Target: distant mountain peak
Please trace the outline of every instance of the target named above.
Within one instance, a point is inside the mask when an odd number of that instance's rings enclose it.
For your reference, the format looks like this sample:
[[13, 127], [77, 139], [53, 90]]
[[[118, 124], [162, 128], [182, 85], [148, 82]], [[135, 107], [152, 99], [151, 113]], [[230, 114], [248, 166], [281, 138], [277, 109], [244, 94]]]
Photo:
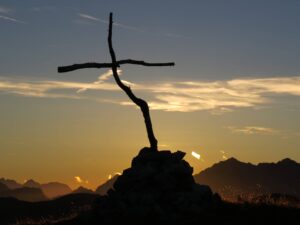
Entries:
[[227, 162], [240, 162], [240, 161], [233, 157], [231, 157], [226, 160], [224, 161]]
[[244, 164], [246, 165], [247, 164], [240, 161], [233, 157], [231, 157], [223, 161], [221, 161], [215, 164], [214, 166], [219, 166], [223, 167], [226, 166], [224, 167], [233, 166], [238, 166]]
[[0, 183], [1, 183], [5, 184], [8, 188], [13, 189], [20, 188], [23, 186], [15, 181], [15, 180], [3, 178], [0, 178]]
[[23, 185], [24, 187], [39, 188], [41, 187], [41, 184], [37, 182], [32, 179], [30, 179], [26, 181]]
[[80, 186], [71, 193], [94, 193], [92, 190], [82, 186]]
[[292, 164], [297, 164], [297, 162], [289, 158], [284, 158], [286, 159], [283, 159], [277, 162], [277, 164], [283, 164], [287, 165]]
[[72, 192], [71, 188], [67, 185], [59, 182], [50, 182], [41, 185], [43, 191], [48, 198], [56, 198], [54, 197], [62, 196], [68, 194]]
[[208, 185], [215, 191], [220, 193], [223, 197], [232, 199], [234, 196], [248, 194], [274, 193], [290, 194], [291, 195], [300, 196], [300, 164], [295, 161], [288, 158], [282, 160], [276, 163], [273, 162], [269, 163], [260, 163], [256, 165], [254, 164], [241, 162], [234, 158], [229, 159], [215, 164], [211, 167], [204, 170], [194, 176], [195, 180], [199, 183]]

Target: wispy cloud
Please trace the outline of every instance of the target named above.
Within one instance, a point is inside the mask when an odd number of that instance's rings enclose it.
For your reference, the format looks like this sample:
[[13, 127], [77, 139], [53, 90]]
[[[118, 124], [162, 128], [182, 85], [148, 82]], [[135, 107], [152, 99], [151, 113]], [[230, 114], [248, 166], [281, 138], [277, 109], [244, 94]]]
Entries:
[[221, 157], [223, 160], [227, 160], [229, 158], [226, 156], [226, 152], [222, 150], [220, 150], [221, 156]]
[[[21, 20], [19, 20], [15, 18], [8, 14], [10, 14], [14, 11], [12, 9], [2, 6], [0, 6], [0, 20], [3, 20], [11, 22], [26, 24], [26, 22]], [[1, 15], [1, 14], [5, 14], [6, 15]]]
[[250, 126], [240, 127], [228, 126], [230, 127], [226, 127], [234, 133], [239, 133], [249, 135], [255, 134], [268, 135], [272, 135], [279, 134], [280, 132], [280, 131], [273, 128], [268, 127], [256, 126]]
[[[119, 27], [125, 29], [143, 33], [145, 32], [151, 34], [157, 35], [159, 36], [163, 36], [171, 38], [190, 39], [190, 38], [180, 34], [177, 34], [169, 32], [152, 32], [145, 30], [147, 29], [143, 29], [136, 27], [127, 25], [115, 22], [114, 21], [114, 26]], [[87, 20], [89, 20], [95, 22], [99, 22], [104, 24], [108, 24], [109, 23], [107, 20], [101, 19], [91, 15], [83, 13], [78, 13], [77, 15], [81, 18]], [[79, 22], [81, 21], [76, 21]]]
[[88, 180], [84, 180], [79, 176], [74, 176], [75, 181], [80, 184], [84, 183], [88, 184], [90, 182]]
[[117, 171], [114, 175], [110, 174], [108, 176], [108, 180], [111, 180], [113, 177], [122, 175], [122, 173], [118, 172]]
[[78, 176], [76, 176], [73, 178], [77, 181], [75, 182], [82, 183], [82, 179]]
[[80, 16], [82, 18], [90, 20], [95, 21], [106, 23], [109, 23], [107, 21], [103, 20], [101, 20], [93, 16], [87, 14], [79, 13], [78, 16]]
[[60, 90], [85, 90], [89, 89], [100, 90], [113, 91], [117, 90], [117, 86], [112, 83], [96, 83], [98, 84], [92, 83], [73, 82], [65, 81], [51, 81], [47, 80], [39, 81], [18, 81], [18, 80], [0, 77], [0, 91], [3, 91], [7, 93], [18, 94], [18, 95], [34, 97], [39, 97], [62, 98], [76, 98], [80, 99], [84, 97], [75, 93], [73, 94], [61, 94]]
[[[213, 81], [209, 82], [199, 81], [175, 82], [168, 82], [154, 83], [151, 85], [133, 83], [126, 81], [128, 85], [132, 86], [134, 91], [144, 92], [149, 96], [148, 101], [151, 109], [155, 110], [185, 112], [189, 112], [207, 110], [214, 114], [220, 114], [233, 111], [239, 108], [253, 108], [267, 106], [276, 102], [276, 96], [285, 95], [290, 95], [300, 97], [300, 76], [296, 77], [288, 77], [249, 79], [236, 79], [225, 81]], [[79, 82], [45, 80], [41, 81], [22, 81], [9, 79], [4, 77], [0, 78], [0, 91], [25, 96], [39, 97], [64, 98], [76, 98], [80, 99], [87, 98], [91, 98], [88, 93], [83, 93], [87, 90], [112, 91], [121, 91], [114, 82], [108, 79], [112, 76], [111, 71], [107, 71], [98, 77], [96, 81], [91, 83]], [[271, 132], [254, 126], [250, 126], [240, 130], [245, 133], [266, 132]], [[133, 105], [129, 100], [111, 100], [107, 99], [103, 101], [123, 105]], [[64, 90], [74, 90], [74, 92], [62, 94]]]
[[0, 19], [8, 21], [17, 23], [26, 24], [26, 22], [16, 19], [15, 18], [6, 16], [0, 15]]
[[[103, 84], [104, 84], [105, 81], [109, 80], [112, 75], [113, 75], [112, 70], [108, 70], [108, 71], [104, 73], [99, 76], [97, 81], [94, 81], [91, 85], [93, 85], [97, 88], [98, 85]], [[90, 86], [91, 87], [87, 87], [81, 88], [77, 90], [77, 93], [81, 93], [89, 89], [90, 88], [92, 87]], [[122, 75], [122, 71], [123, 70], [119, 69], [117, 71], [119, 75]]]
[[[103, 19], [98, 18], [91, 15], [86, 14], [82, 13], [78, 13], [78, 16], [84, 19], [90, 20], [92, 21], [99, 22], [104, 24], [108, 24], [108, 21]], [[140, 32], [144, 32], [144, 30], [136, 27], [125, 25], [120, 23], [114, 22], [114, 26], [115, 26], [125, 29], [132, 30]]]
[[275, 101], [277, 95], [289, 95], [300, 96], [300, 76], [297, 77], [266, 78], [254, 79], [235, 79], [227, 81], [220, 81], [208, 82], [196, 81], [167, 83], [156, 86], [152, 90], [155, 94], [155, 98], [159, 101], [152, 101], [151, 104], [152, 108], [161, 110], [186, 112], [204, 110], [209, 110], [213, 112], [229, 112], [237, 108], [240, 108], [261, 106], [270, 104]]

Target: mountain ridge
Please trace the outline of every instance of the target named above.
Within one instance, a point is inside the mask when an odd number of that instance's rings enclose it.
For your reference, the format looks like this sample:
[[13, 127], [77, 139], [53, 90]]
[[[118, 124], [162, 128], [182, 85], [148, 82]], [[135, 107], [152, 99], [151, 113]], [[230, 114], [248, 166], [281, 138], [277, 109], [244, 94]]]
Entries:
[[219, 193], [223, 198], [228, 199], [236, 198], [241, 195], [273, 193], [279, 193], [293, 195], [299, 197], [300, 195], [300, 164], [297, 162], [288, 158], [283, 159], [275, 163], [267, 163], [265, 162], [256, 164], [242, 162], [234, 158], [230, 158], [230, 159], [216, 163], [210, 167], [193, 176], [197, 183], [209, 185], [214, 191]]
[[[10, 179], [1, 178], [0, 180], [0, 184], [1, 184], [0, 188], [3, 188], [3, 185], [10, 189], [5, 191], [7, 192], [4, 194], [0, 191], [3, 195], [8, 196], [12, 196], [14, 197], [15, 195], [9, 192], [14, 193], [14, 190], [17, 190], [25, 195], [27, 195], [26, 190], [32, 192], [32, 190], [35, 190], [37, 195], [43, 196], [46, 198], [39, 198], [42, 199], [50, 199], [69, 194], [72, 192], [72, 189], [67, 185], [63, 183], [57, 182], [39, 183], [32, 179], [25, 181], [23, 185], [19, 183], [14, 180]], [[20, 198], [17, 199], [23, 200], [23, 197], [18, 195]], [[34, 189], [38, 189], [43, 193], [38, 193], [39, 191]], [[21, 189], [22, 191], [19, 190]]]

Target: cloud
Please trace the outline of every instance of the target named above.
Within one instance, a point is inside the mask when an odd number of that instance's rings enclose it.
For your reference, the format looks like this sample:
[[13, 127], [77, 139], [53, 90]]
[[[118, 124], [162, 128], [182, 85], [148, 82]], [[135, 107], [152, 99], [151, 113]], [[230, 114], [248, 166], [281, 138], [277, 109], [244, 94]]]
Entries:
[[[114, 22], [114, 26], [129, 30], [135, 31], [138, 32], [146, 32], [150, 34], [158, 35], [159, 36], [163, 36], [171, 38], [174, 38], [179, 39], [177, 38], [184, 39], [191, 39], [185, 36], [184, 35], [167, 32], [151, 32], [137, 27], [125, 25], [120, 23]], [[82, 13], [78, 13], [78, 16], [84, 19], [89, 20], [95, 22], [99, 22], [104, 24], [108, 24], [109, 22], [106, 20], [95, 17], [91, 15]], [[76, 21], [79, 22], [81, 21]]]
[[237, 128], [239, 127], [229, 126], [228, 129], [232, 131], [234, 133], [240, 133], [248, 135], [257, 134], [268, 135], [272, 135], [280, 133], [279, 130], [273, 129], [273, 128], [257, 126], [248, 126]]
[[271, 104], [276, 99], [275, 97], [279, 95], [287, 95], [300, 96], [300, 76], [294, 77], [271, 78], [249, 79], [235, 79], [227, 81], [219, 81], [205, 82], [199, 81], [177, 82], [167, 83], [155, 86], [152, 91], [155, 95], [155, 100], [150, 102], [152, 109], [170, 111], [190, 112], [192, 111], [209, 110], [215, 114], [233, 111], [235, 108], [253, 108], [260, 106]]
[[226, 156], [226, 152], [222, 150], [220, 150], [221, 156], [221, 157], [223, 160], [227, 160], [229, 158]]
[[74, 176], [75, 181], [80, 184], [83, 183], [89, 184], [88, 183], [90, 182], [88, 180], [84, 180], [79, 176]]
[[61, 98], [68, 98], [81, 99], [85, 97], [75, 94], [61, 94], [60, 90], [70, 90], [68, 89], [77, 90], [84, 90], [91, 89], [100, 90], [115, 91], [119, 89], [115, 84], [111, 83], [86, 83], [80, 82], [58, 81], [50, 81], [46, 80], [40, 81], [22, 81], [6, 78], [4, 77], [0, 78], [0, 91], [3, 91], [7, 93], [15, 94], [23, 96], [38, 97]]
[[75, 182], [82, 183], [84, 181], [80, 178], [82, 177], [76, 176], [73, 178], [77, 181]]
[[[178, 112], [188, 112], [201, 111], [205, 110], [217, 115], [230, 112], [240, 108], [256, 108], [270, 105], [277, 102], [276, 96], [284, 96], [288, 95], [293, 96], [300, 97], [300, 76], [287, 77], [248, 79], [237, 79], [221, 81], [209, 81], [161, 82], [154, 82], [150, 85], [125, 81], [126, 84], [131, 86], [134, 92], [142, 92], [147, 94], [149, 105], [152, 110], [156, 110]], [[130, 100], [118, 99], [102, 99], [96, 98], [89, 93], [85, 93], [86, 90], [111, 91], [121, 91], [115, 82], [109, 79], [112, 75], [111, 71], [108, 71], [99, 76], [97, 80], [91, 83], [49, 80], [33, 81], [22, 81], [5, 77], [0, 78], [0, 91], [24, 96], [39, 97], [62, 98], [85, 99], [93, 99], [98, 101], [130, 106], [134, 105]], [[250, 126], [245, 128], [239, 128], [246, 133], [264, 132], [266, 133], [271, 131], [260, 129], [257, 127]]]
[[78, 16], [80, 16], [82, 18], [94, 21], [96, 21], [108, 23], [107, 21], [101, 20], [97, 18], [87, 14], [79, 13]]
[[6, 16], [0, 15], [0, 19], [12, 22], [26, 24], [26, 22], [16, 19], [15, 18]]
[[108, 180], [110, 180], [117, 175], [119, 176], [123, 174], [120, 172], [116, 172], [114, 175], [110, 174], [108, 176]]
[[12, 10], [12, 9], [2, 6], [0, 6], [0, 13], [3, 14], [7, 14], [5, 15], [0, 15], [0, 19], [11, 22], [26, 24], [26, 22], [19, 20], [11, 16], [7, 16], [10, 14], [15, 10]]
[[[97, 81], [95, 81], [91, 84], [92, 86], [96, 87], [101, 84], [102, 84], [106, 81], [110, 79], [111, 76], [112, 78], [113, 72], [112, 74], [112, 70], [108, 70], [108, 71], [103, 73], [103, 74], [99, 76]], [[79, 89], [78, 88], [77, 93], [81, 93], [89, 89], [89, 87], [84, 87]], [[117, 69], [118, 75], [122, 75], [122, 71], [121, 69]], [[91, 87], [90, 85], [90, 90], [91, 88]]]
[[[104, 24], [108, 24], [109, 22], [106, 20], [95, 17], [87, 14], [81, 13], [79, 13], [78, 16], [84, 19], [91, 20], [91, 21], [100, 22]], [[114, 26], [129, 30], [132, 30], [140, 32], [144, 32], [144, 30], [136, 27], [126, 25], [119, 23], [114, 22]]]
[[283, 77], [274, 78], [252, 79], [236, 79], [228, 82], [228, 85], [233, 87], [238, 91], [240, 90], [250, 92], [254, 94], [268, 93], [279, 94], [287, 94], [300, 96], [300, 76], [295, 76], [297, 77], [287, 77], [281, 78]]

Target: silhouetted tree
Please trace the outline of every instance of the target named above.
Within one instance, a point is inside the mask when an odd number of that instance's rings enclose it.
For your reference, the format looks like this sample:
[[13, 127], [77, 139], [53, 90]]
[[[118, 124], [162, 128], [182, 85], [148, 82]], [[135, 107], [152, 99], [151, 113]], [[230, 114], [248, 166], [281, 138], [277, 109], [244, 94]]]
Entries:
[[142, 99], [135, 96], [130, 87], [125, 85], [119, 77], [117, 69], [119, 67], [123, 64], [133, 64], [147, 66], [173, 66], [176, 64], [172, 62], [164, 63], [149, 63], [144, 61], [128, 59], [122, 60], [117, 61], [114, 49], [112, 43], [112, 31], [113, 21], [112, 17], [114, 16], [110, 12], [109, 21], [108, 43], [111, 59], [111, 63], [91, 63], [75, 64], [67, 66], [58, 67], [58, 72], [60, 73], [72, 71], [79, 69], [88, 68], [111, 68], [114, 78], [119, 87], [124, 91], [127, 95], [142, 111], [146, 127], [148, 137], [150, 144], [151, 149], [157, 151], [157, 139], [156, 139], [153, 131], [151, 119], [148, 105], [146, 101]]

